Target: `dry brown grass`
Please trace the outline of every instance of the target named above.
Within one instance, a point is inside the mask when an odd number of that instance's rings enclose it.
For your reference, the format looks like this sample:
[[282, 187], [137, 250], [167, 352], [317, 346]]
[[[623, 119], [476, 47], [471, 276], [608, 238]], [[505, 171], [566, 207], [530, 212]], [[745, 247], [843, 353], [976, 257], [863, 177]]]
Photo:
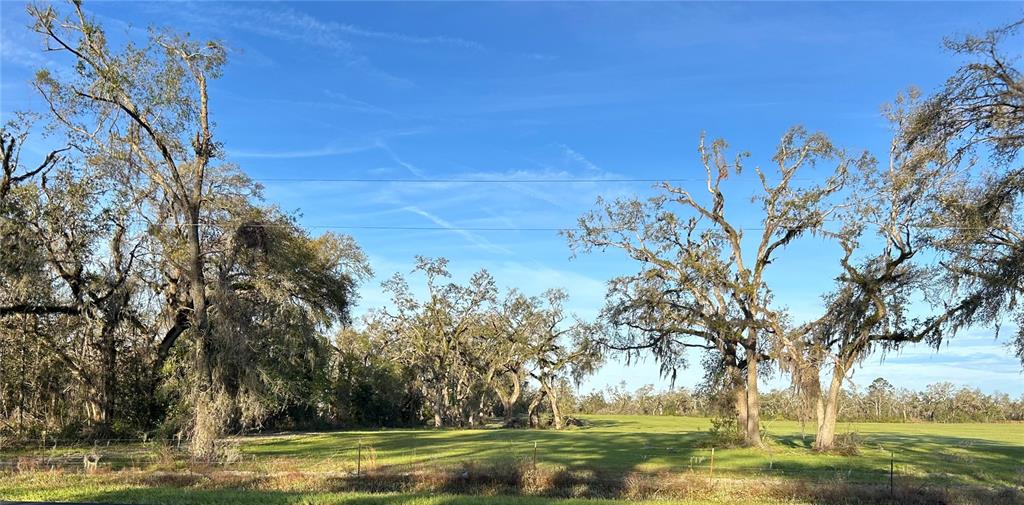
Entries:
[[469, 464], [454, 468], [422, 470], [398, 473], [380, 469], [371, 470], [357, 477], [351, 474], [313, 475], [290, 472], [275, 475], [261, 483], [261, 488], [281, 489], [280, 482], [287, 481], [289, 490], [382, 493], [438, 493], [488, 496], [509, 495], [541, 496], [555, 498], [595, 498], [637, 500], [716, 500], [735, 503], [762, 500], [847, 504], [875, 504], [1024, 505], [1024, 494], [1020, 489], [971, 486], [946, 486], [903, 484], [896, 485], [891, 493], [887, 485], [846, 482], [815, 482], [780, 479], [711, 479], [707, 474], [693, 472], [671, 473], [632, 472], [620, 474], [597, 471], [544, 468], [533, 469], [529, 463], [512, 461], [496, 464]]
[[926, 505], [937, 504], [960, 505], [1024, 505], [1024, 492], [1019, 488], [989, 488], [978, 486], [947, 486], [907, 483], [897, 484], [891, 492], [888, 485], [836, 481], [832, 482], [789, 480], [781, 478], [746, 479], [732, 478], [711, 478], [705, 473], [690, 472], [635, 472], [621, 473], [544, 467], [534, 468], [528, 460], [509, 460], [490, 464], [468, 464], [443, 468], [420, 468], [414, 471], [398, 472], [383, 468], [370, 468], [360, 475], [348, 472], [326, 473], [303, 472], [293, 468], [269, 472], [224, 470], [213, 465], [197, 465], [186, 471], [123, 471], [105, 472], [104, 479], [139, 484], [149, 487], [175, 487], [195, 489], [235, 489], [305, 493], [335, 492], [448, 494], [488, 496], [535, 496], [553, 498], [595, 498], [633, 500], [691, 500], [733, 503], [790, 501], [847, 505]]

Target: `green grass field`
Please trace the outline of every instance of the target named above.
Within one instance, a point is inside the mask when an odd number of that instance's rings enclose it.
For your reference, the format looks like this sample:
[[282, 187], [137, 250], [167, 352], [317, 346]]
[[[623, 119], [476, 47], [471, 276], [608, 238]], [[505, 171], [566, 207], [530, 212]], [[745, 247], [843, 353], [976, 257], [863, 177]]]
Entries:
[[[226, 468], [249, 475], [276, 476], [272, 483], [228, 479], [180, 482], [146, 478], [147, 472], [183, 471], [186, 462], [138, 464], [154, 446], [116, 446], [100, 448], [107, 459], [108, 470], [98, 475], [38, 471], [0, 475], [0, 499], [24, 500], [39, 499], [157, 503], [348, 503], [429, 505], [477, 503], [477, 498], [418, 493], [386, 493], [368, 494], [332, 486], [324, 477], [313, 483], [293, 477], [286, 485], [279, 482], [282, 475], [340, 476], [359, 471], [398, 474], [444, 468], [453, 472], [510, 462], [531, 469], [536, 446], [537, 466], [549, 472], [599, 472], [603, 475], [685, 475], [705, 481], [711, 479], [711, 447], [707, 447], [709, 420], [700, 418], [621, 416], [589, 416], [587, 426], [562, 431], [489, 429], [467, 430], [387, 430], [253, 436], [230, 439], [234, 461]], [[768, 445], [764, 450], [715, 448], [713, 478], [724, 482], [757, 479], [774, 482], [837, 483], [884, 486], [889, 480], [890, 454], [895, 456], [896, 482], [903, 484], [974, 487], [987, 489], [1024, 490], [1024, 424], [906, 424], [842, 423], [839, 432], [857, 432], [864, 441], [858, 455], [817, 454], [808, 449], [814, 435], [801, 436], [798, 422], [770, 421], [765, 423]], [[550, 504], [574, 501], [542, 496], [490, 497], [488, 503]], [[119, 451], [133, 456], [132, 471], [117, 471], [124, 463], [113, 464]], [[58, 449], [36, 454], [62, 455], [72, 461], [86, 449]], [[725, 494], [711, 502], [733, 501]], [[785, 501], [801, 504], [799, 495]], [[0, 458], [10, 460], [17, 455], [8, 453]], [[761, 504], [776, 498], [758, 498]]]
[[[401, 466], [491, 461], [509, 457], [532, 459], [536, 442], [538, 463], [571, 468], [596, 468], [619, 471], [710, 471], [711, 449], [705, 446], [710, 420], [701, 418], [637, 416], [601, 416], [586, 418], [590, 426], [562, 431], [540, 430], [394, 430], [341, 432], [245, 438], [240, 445], [243, 453], [261, 460], [273, 459], [289, 461], [304, 468], [352, 471], [359, 445], [363, 445], [363, 463], [381, 466]], [[768, 449], [715, 449], [715, 471], [740, 476], [763, 474], [832, 479], [838, 475], [857, 480], [887, 480], [892, 455], [899, 475], [951, 482], [1017, 485], [1024, 483], [1024, 424], [922, 424], [842, 423], [840, 432], [856, 432], [865, 440], [858, 456], [847, 456], [811, 453], [812, 432], [801, 438], [799, 423], [786, 421], [767, 421]]]

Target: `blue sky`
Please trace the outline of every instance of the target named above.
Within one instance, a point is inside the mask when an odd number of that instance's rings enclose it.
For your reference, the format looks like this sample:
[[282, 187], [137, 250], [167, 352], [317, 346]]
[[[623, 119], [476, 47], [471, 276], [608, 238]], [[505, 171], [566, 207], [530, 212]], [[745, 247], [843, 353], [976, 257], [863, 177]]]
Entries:
[[[838, 145], [884, 154], [890, 133], [878, 109], [910, 84], [934, 91], [960, 62], [942, 48], [943, 37], [986, 30], [1022, 16], [1020, 3], [693, 3], [499, 3], [87, 2], [86, 6], [106, 27], [112, 41], [143, 37], [148, 25], [168, 25], [197, 37], [221, 39], [232, 51], [225, 75], [209, 90], [217, 134], [233, 161], [266, 186], [266, 200], [302, 214], [301, 221], [316, 233], [332, 228], [352, 234], [369, 254], [378, 278], [363, 286], [360, 311], [385, 303], [378, 282], [397, 271], [409, 272], [416, 254], [448, 257], [459, 280], [483, 266], [503, 284], [534, 293], [561, 286], [572, 295], [571, 309], [592, 318], [602, 306], [605, 280], [635, 268], [613, 253], [572, 258], [564, 240], [552, 231], [478, 231], [464, 228], [565, 228], [591, 207], [598, 196], [651, 195], [650, 184], [613, 182], [429, 183], [430, 179], [516, 180], [683, 179], [686, 185], [701, 184], [696, 146], [702, 130], [752, 154], [749, 165], [767, 163], [781, 134], [794, 123], [828, 133]], [[916, 388], [940, 380], [1017, 394], [1024, 392], [1020, 365], [987, 328], [978, 328], [959, 336], [940, 352], [917, 346], [887, 357], [884, 365], [874, 356], [853, 377], [862, 386], [881, 374], [897, 385]], [[798, 320], [814, 316], [836, 272], [837, 248], [818, 239], [806, 239], [787, 249], [769, 274], [777, 299]], [[12, 111], [41, 107], [27, 83], [36, 67], [66, 71], [66, 63], [42, 52], [39, 39], [29, 32], [22, 2], [2, 2], [1, 111], [6, 119]], [[651, 359], [633, 367], [612, 362], [583, 386], [584, 390], [626, 380], [632, 388], [648, 383], [667, 388]], [[757, 226], [747, 203], [756, 186], [750, 170], [729, 185], [737, 223]], [[360, 183], [279, 179], [413, 179], [421, 182]], [[692, 387], [702, 376], [697, 366], [681, 373], [678, 384]], [[348, 226], [394, 226], [438, 228], [433, 230], [344, 229]]]

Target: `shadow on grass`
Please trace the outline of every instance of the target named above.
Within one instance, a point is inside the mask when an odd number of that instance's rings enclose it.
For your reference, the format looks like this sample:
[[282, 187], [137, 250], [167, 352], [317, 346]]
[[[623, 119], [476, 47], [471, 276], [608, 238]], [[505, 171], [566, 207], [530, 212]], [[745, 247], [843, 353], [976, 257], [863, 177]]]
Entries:
[[[801, 439], [798, 435], [770, 437], [782, 450], [759, 451], [750, 449], [719, 450], [715, 471], [740, 475], [755, 473], [788, 478], [819, 480], [832, 480], [845, 474], [845, 480], [888, 482], [890, 451], [894, 454], [896, 471], [902, 478], [951, 483], [983, 483], [993, 485], [1024, 486], [1024, 447], [976, 439], [936, 435], [906, 435], [882, 433], [865, 436], [860, 455], [815, 454], [810, 449], [812, 438]], [[463, 433], [455, 440], [419, 437], [412, 442], [426, 464], [460, 464], [464, 462], [494, 461], [503, 458], [533, 458], [533, 443], [537, 443], [537, 458], [542, 465], [549, 464], [571, 470], [599, 470], [624, 474], [635, 471], [654, 470], [682, 471], [705, 468], [709, 465], [710, 450], [704, 446], [708, 436], [703, 432], [667, 433], [576, 431], [559, 432], [547, 431], [507, 430]], [[377, 451], [408, 451], [409, 439], [398, 437], [376, 442]], [[408, 467], [410, 463], [389, 464], [385, 461], [384, 467]]]

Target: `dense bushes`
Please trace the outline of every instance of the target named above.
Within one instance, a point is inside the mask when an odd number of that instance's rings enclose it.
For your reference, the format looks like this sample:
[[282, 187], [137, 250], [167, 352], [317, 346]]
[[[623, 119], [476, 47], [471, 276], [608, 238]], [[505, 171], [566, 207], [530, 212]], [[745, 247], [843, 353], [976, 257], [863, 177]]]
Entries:
[[385, 427], [408, 426], [419, 422], [424, 400], [415, 387], [415, 378], [412, 371], [395, 363], [373, 349], [363, 333], [349, 332], [344, 343], [340, 342], [331, 366], [329, 383], [324, 392], [322, 416], [336, 426], [376, 426]]

